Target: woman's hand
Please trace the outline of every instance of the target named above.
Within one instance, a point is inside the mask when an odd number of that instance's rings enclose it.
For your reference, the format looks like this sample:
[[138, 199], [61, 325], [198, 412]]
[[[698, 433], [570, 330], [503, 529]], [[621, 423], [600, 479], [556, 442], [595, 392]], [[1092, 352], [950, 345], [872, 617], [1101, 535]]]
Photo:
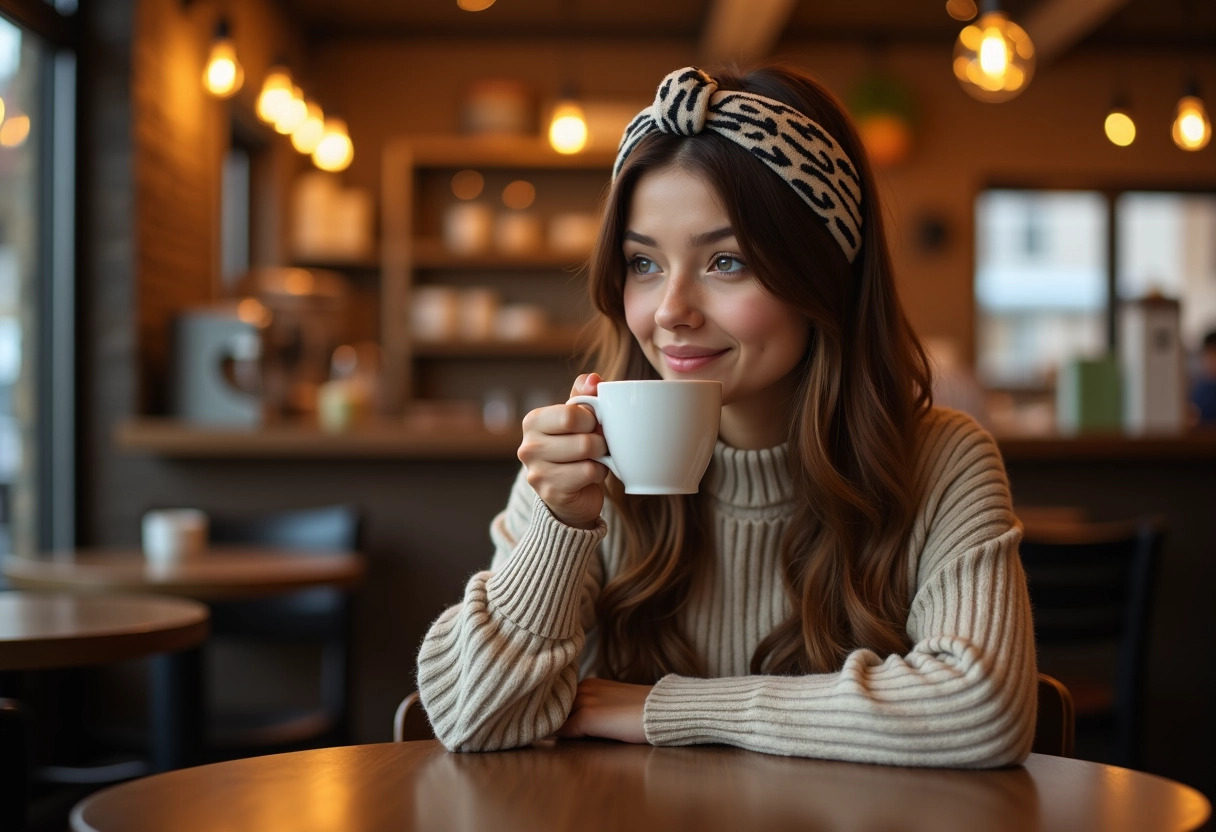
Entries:
[[643, 716], [645, 701], [653, 686], [630, 684], [596, 678], [586, 678], [579, 683], [571, 713], [556, 735], [560, 737], [599, 737], [640, 744], [647, 743], [644, 729]]
[[[607, 454], [607, 448], [595, 416], [588, 408], [578, 405], [559, 404], [532, 410], [523, 419], [523, 439], [517, 455], [527, 470], [527, 481], [558, 520], [573, 527], [593, 528], [597, 522], [604, 503], [603, 483], [608, 472], [606, 467], [595, 459]], [[601, 379], [597, 373], [579, 375], [570, 395], [594, 395]]]

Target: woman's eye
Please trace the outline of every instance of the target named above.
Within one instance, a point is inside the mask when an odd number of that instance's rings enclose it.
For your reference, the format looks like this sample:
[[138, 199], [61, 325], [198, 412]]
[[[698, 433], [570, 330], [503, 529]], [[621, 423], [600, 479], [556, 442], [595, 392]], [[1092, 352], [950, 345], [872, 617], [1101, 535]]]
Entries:
[[731, 255], [718, 255], [714, 258], [713, 265], [713, 270], [720, 272], [731, 273], [740, 272], [746, 270], [746, 265], [743, 261], [736, 257]]
[[630, 259], [629, 264], [630, 268], [636, 273], [641, 274], [649, 274], [658, 270], [654, 261], [644, 257], [635, 257]]

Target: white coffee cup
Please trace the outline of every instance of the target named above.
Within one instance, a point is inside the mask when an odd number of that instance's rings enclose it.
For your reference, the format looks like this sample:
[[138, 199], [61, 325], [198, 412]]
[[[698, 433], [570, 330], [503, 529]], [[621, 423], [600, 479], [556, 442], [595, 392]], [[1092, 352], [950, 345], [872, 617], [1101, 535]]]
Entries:
[[635, 380], [599, 383], [596, 396], [575, 396], [566, 403], [585, 405], [594, 411], [603, 430], [609, 454], [599, 459], [624, 483], [626, 493], [651, 495], [696, 493], [716, 445], [721, 409], [721, 382], [700, 380]]
[[202, 510], [186, 508], [153, 510], [145, 513], [142, 519], [142, 545], [145, 557], [149, 564], [163, 566], [181, 562], [205, 554], [208, 541], [208, 517]]

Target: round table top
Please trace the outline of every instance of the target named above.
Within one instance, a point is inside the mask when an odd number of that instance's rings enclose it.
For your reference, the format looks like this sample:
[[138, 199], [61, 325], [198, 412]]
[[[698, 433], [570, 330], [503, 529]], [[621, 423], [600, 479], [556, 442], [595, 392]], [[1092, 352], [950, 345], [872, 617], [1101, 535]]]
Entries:
[[177, 651], [203, 643], [208, 633], [209, 610], [205, 605], [187, 599], [140, 595], [83, 596], [70, 594], [7, 591], [0, 593], [0, 670], [6, 671], [74, 667], [112, 662], [159, 653]]
[[0, 563], [0, 568], [11, 585], [23, 589], [110, 592], [152, 592], [209, 601], [265, 597], [317, 586], [352, 587], [361, 582], [365, 569], [364, 557], [358, 553], [345, 551], [323, 552], [252, 546], [213, 547], [197, 557], [164, 566], [149, 563], [139, 549], [99, 549], [49, 553], [33, 558], [8, 555]]
[[74, 808], [71, 827], [78, 832], [150, 832], [154, 830], [251, 832], [269, 829], [406, 832], [437, 829], [478, 831], [546, 829], [615, 830], [682, 829], [717, 830], [897, 829], [906, 830], [1039, 830], [1157, 832], [1195, 829], [1210, 815], [1209, 802], [1195, 790], [1161, 777], [1078, 760], [1032, 754], [1024, 766], [988, 771], [902, 768], [772, 756], [719, 746], [661, 748], [596, 741], [546, 741], [526, 749], [480, 754], [452, 754], [433, 741], [343, 747], [252, 758], [176, 771], [122, 784], [94, 794]]

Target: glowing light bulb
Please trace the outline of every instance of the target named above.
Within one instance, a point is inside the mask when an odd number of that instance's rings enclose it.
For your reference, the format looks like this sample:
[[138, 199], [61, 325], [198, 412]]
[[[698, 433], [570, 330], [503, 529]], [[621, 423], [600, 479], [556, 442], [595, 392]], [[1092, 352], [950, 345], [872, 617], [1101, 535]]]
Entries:
[[984, 74], [991, 77], [999, 77], [1004, 75], [1008, 66], [1008, 54], [1009, 48], [1001, 31], [995, 27], [991, 27], [984, 32], [979, 52], [979, 59], [980, 67]]
[[1118, 146], [1125, 147], [1133, 144], [1136, 134], [1135, 123], [1127, 113], [1118, 109], [1114, 109], [1106, 117], [1104, 123], [1104, 131], [1109, 141]]
[[290, 73], [285, 67], [276, 66], [271, 68], [263, 83], [256, 106], [257, 115], [266, 123], [275, 124], [281, 119], [284, 110], [290, 105], [293, 95], [293, 87]]
[[204, 71], [203, 78], [204, 87], [213, 95], [220, 98], [229, 98], [242, 87], [244, 80], [244, 71], [237, 59], [234, 44], [230, 37], [228, 23], [222, 20], [217, 24], [215, 36]]
[[1032, 78], [1035, 64], [1035, 48], [1026, 32], [1000, 12], [988, 12], [960, 32], [954, 48], [953, 71], [963, 87], [970, 95], [982, 101], [997, 102], [1011, 99], [1023, 91]]
[[315, 101], [306, 101], [306, 118], [291, 134], [292, 145], [299, 152], [307, 155], [312, 153], [320, 142], [324, 134], [324, 116], [322, 108]]
[[330, 172], [336, 172], [346, 169], [353, 159], [353, 146], [344, 121], [337, 118], [326, 118], [323, 137], [312, 153], [313, 162], [319, 169]]
[[19, 147], [27, 140], [31, 130], [31, 122], [28, 115], [15, 115], [11, 114], [0, 126], [0, 146], [11, 148]]
[[1191, 151], [1202, 150], [1211, 140], [1212, 126], [1202, 99], [1193, 94], [1185, 96], [1179, 100], [1176, 110], [1171, 132], [1173, 140], [1180, 149]]
[[278, 133], [286, 135], [295, 131], [307, 119], [307, 106], [301, 87], [293, 86], [291, 99], [282, 106], [279, 117], [274, 124], [274, 128]]
[[0, 122], [3, 122], [5, 113], [5, 103], [3, 97], [0, 97]]
[[548, 135], [550, 144], [557, 152], [568, 155], [578, 153], [585, 147], [588, 137], [588, 131], [582, 108], [572, 101], [563, 101], [555, 108]]

